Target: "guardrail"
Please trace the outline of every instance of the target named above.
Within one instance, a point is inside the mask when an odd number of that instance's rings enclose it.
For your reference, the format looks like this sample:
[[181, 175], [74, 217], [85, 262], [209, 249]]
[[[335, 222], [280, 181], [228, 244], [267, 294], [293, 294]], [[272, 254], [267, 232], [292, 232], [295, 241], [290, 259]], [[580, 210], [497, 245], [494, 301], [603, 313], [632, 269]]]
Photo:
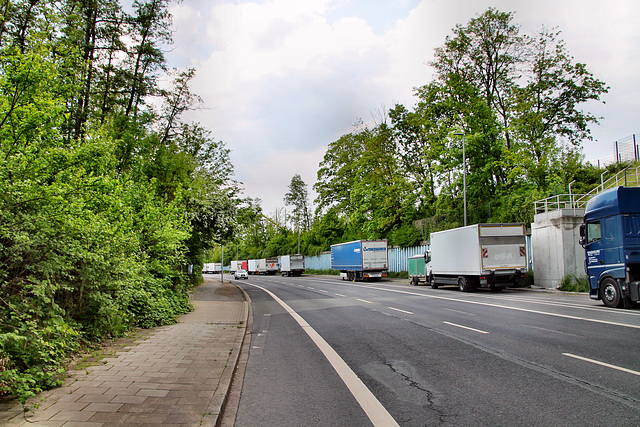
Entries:
[[581, 209], [585, 207], [588, 198], [584, 199], [584, 194], [560, 194], [534, 202], [535, 213], [537, 214], [562, 209]]
[[621, 186], [629, 187], [640, 186], [640, 166], [633, 168], [626, 168], [605, 181], [603, 179], [600, 184], [587, 194], [562, 194], [556, 195], [534, 202], [535, 214], [561, 209], [581, 209], [585, 207], [588, 200], [595, 195], [610, 188]]

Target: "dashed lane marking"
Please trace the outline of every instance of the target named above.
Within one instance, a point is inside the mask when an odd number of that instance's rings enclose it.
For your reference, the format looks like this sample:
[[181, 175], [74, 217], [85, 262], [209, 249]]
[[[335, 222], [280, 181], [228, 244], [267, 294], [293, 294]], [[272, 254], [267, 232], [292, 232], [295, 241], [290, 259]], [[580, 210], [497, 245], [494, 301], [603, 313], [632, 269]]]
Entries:
[[640, 372], [626, 368], [599, 361], [568, 353], [561, 353], [566, 356], [598, 365], [628, 373], [635, 375], [640, 376]]
[[489, 334], [489, 332], [461, 325], [446, 321], [442, 322], [445, 324], [446, 324], [460, 328], [483, 334]]

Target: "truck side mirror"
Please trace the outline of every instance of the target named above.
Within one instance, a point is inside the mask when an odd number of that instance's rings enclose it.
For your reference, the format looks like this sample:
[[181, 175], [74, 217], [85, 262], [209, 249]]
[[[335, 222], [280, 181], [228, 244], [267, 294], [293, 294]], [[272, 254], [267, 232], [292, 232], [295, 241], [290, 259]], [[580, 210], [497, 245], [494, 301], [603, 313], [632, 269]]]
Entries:
[[579, 231], [581, 238], [579, 241], [579, 244], [584, 247], [586, 243], [586, 240], [585, 235], [586, 235], [585, 231], [586, 227], [584, 223], [580, 225], [579, 230]]

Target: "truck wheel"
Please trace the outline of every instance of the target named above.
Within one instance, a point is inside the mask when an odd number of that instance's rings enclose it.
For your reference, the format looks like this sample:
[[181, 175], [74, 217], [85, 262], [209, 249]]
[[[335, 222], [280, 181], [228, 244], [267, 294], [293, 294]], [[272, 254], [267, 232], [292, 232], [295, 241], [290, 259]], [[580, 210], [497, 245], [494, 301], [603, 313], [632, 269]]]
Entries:
[[461, 292], [470, 292], [471, 290], [468, 280], [464, 277], [459, 277], [458, 280], [458, 285]]
[[413, 286], [418, 286], [419, 282], [419, 281], [418, 277], [413, 277], [411, 282]]
[[618, 283], [617, 281], [611, 278], [605, 278], [601, 284], [600, 290], [601, 298], [605, 306], [613, 308], [617, 308], [622, 307], [623, 301]]

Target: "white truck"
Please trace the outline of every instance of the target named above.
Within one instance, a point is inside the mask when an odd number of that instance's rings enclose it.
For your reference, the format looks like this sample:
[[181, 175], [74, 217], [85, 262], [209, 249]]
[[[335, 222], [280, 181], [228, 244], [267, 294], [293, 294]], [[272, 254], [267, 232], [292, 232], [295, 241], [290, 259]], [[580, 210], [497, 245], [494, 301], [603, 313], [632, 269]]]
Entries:
[[498, 291], [510, 285], [517, 285], [521, 278], [525, 276], [527, 269], [527, 256], [524, 224], [516, 223], [509, 224], [478, 224], [432, 233], [430, 250], [431, 260], [428, 269], [430, 270], [429, 281], [432, 288], [436, 288], [441, 285], [457, 285], [462, 292], [469, 292], [481, 287]]
[[218, 263], [204, 263], [203, 266], [202, 272], [205, 274], [213, 274], [217, 272], [216, 267], [217, 264], [218, 266]]
[[286, 255], [280, 257], [280, 270], [282, 276], [301, 276], [305, 269], [304, 255]]
[[265, 259], [265, 274], [270, 275], [276, 275], [279, 269], [279, 262], [278, 257], [271, 257]]
[[265, 274], [267, 273], [266, 259], [262, 258], [264, 259], [258, 259], [248, 260], [248, 274], [252, 275]]

